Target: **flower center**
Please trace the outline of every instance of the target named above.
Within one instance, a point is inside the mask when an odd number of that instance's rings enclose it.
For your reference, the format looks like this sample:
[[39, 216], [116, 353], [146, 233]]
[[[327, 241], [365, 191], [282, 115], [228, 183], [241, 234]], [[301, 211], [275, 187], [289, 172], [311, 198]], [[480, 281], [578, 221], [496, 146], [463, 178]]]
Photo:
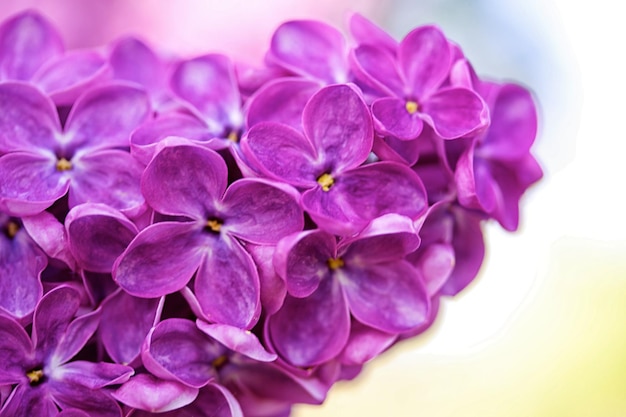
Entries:
[[219, 234], [221, 230], [221, 226], [223, 225], [223, 221], [213, 218], [209, 218], [211, 219], [208, 219], [205, 225], [205, 230], [210, 232], [212, 233]]
[[5, 226], [4, 229], [4, 233], [9, 239], [13, 239], [17, 234], [20, 228], [20, 225], [16, 222], [12, 221], [8, 221]]
[[330, 174], [326, 173], [325, 173], [318, 177], [317, 179], [318, 185], [319, 183], [322, 187], [323, 191], [324, 191], [328, 192], [330, 188], [334, 185], [335, 180], [334, 179]]
[[62, 171], [60, 172], [66, 171], [72, 169], [72, 163], [65, 158], [63, 157], [57, 161], [56, 166], [57, 171]]
[[412, 114], [416, 113], [419, 108], [419, 106], [417, 102], [412, 100], [408, 100], [405, 105], [406, 111], [410, 114]]
[[332, 270], [336, 270], [344, 266], [345, 265], [344, 261], [340, 258], [332, 258], [327, 261], [328, 267]]
[[44, 382], [45, 376], [42, 369], [34, 369], [26, 373], [27, 378], [29, 379], [29, 383], [31, 386], [35, 386], [40, 384], [40, 383]]
[[225, 355], [221, 355], [212, 361], [212, 366], [215, 370], [219, 371], [223, 366], [227, 364], [229, 358]]
[[228, 134], [227, 139], [235, 143], [238, 143], [239, 141], [239, 136], [237, 132], [233, 130]]

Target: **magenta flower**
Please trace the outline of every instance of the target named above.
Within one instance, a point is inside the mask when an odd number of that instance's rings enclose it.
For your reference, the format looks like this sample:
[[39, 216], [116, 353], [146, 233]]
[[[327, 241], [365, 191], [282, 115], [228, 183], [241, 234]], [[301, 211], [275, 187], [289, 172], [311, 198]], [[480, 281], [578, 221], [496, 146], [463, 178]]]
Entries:
[[411, 220], [405, 217], [391, 214], [376, 219], [358, 237], [337, 242], [334, 236], [319, 230], [301, 232], [281, 240], [277, 249], [274, 262], [277, 271], [285, 280], [289, 295], [282, 308], [268, 319], [269, 334], [273, 345], [281, 356], [294, 365], [306, 367], [320, 364], [337, 356], [346, 346], [350, 330], [350, 314], [364, 324], [387, 333], [400, 333], [419, 326], [428, 316], [429, 301], [425, 288], [417, 273], [403, 257], [415, 250], [419, 244], [419, 238]]
[[55, 416], [59, 413], [58, 409], [75, 408], [85, 411], [91, 416], [121, 417], [121, 411], [118, 405], [103, 389], [108, 386], [123, 383], [132, 375], [133, 369], [126, 366], [100, 362], [70, 361], [84, 346], [97, 329], [99, 314], [99, 310], [74, 318], [80, 306], [80, 299], [77, 291], [67, 286], [62, 286], [53, 290], [42, 298], [34, 311], [32, 339], [16, 321], [0, 315], [0, 385], [15, 385], [12, 394], [6, 401], [0, 411], [0, 416], [5, 417]]
[[75, 103], [63, 129], [54, 105], [34, 87], [16, 83], [5, 83], [0, 86], [0, 152], [5, 154], [0, 157], [0, 209], [15, 216], [33, 215], [45, 210], [69, 191], [69, 207], [88, 201], [104, 203], [133, 215], [143, 210], [144, 201], [139, 189], [139, 178], [143, 168], [126, 152], [115, 148], [128, 146], [130, 132], [148, 117], [150, 110], [148, 101], [143, 91], [128, 86], [113, 85], [91, 90]]
[[448, 41], [438, 28], [430, 26], [425, 26], [412, 31], [400, 42], [396, 57], [384, 47], [364, 43], [352, 52], [353, 70], [358, 74], [357, 79], [371, 90], [377, 91], [380, 97], [372, 103], [372, 111], [378, 132], [383, 135], [390, 135], [403, 140], [416, 139], [422, 131], [424, 122], [431, 126], [439, 136], [448, 139], [454, 139], [477, 131], [487, 126], [489, 121], [488, 112], [483, 100], [473, 91], [467, 88], [445, 86], [452, 63], [452, 53]]
[[256, 322], [260, 311], [260, 294], [258, 273], [253, 261], [242, 245], [242, 241], [260, 244], [274, 244], [285, 235], [303, 229], [302, 212], [290, 188], [255, 179], [243, 179], [235, 182], [227, 188], [227, 170], [223, 159], [213, 151], [185, 141], [173, 139], [165, 142], [163, 148], [148, 165], [142, 178], [142, 188], [148, 204], [160, 213], [173, 216], [185, 216], [190, 221], [156, 223], [140, 232], [117, 261], [113, 273], [115, 280], [124, 290], [133, 295], [148, 298], [158, 297], [183, 289], [195, 273], [194, 290], [203, 312], [212, 321], [250, 329]]
[[348, 235], [359, 231], [371, 220], [383, 214], [394, 212], [416, 218], [426, 210], [425, 195], [420, 179], [406, 166], [388, 162], [375, 163], [361, 166], [367, 159], [371, 151], [373, 139], [372, 123], [367, 107], [354, 87], [347, 85], [334, 85], [323, 88], [308, 101], [303, 114], [304, 135], [289, 126], [270, 122], [260, 123], [252, 127], [242, 141], [242, 151], [255, 170], [266, 176], [306, 190], [301, 197], [303, 207], [320, 228], [339, 235]]

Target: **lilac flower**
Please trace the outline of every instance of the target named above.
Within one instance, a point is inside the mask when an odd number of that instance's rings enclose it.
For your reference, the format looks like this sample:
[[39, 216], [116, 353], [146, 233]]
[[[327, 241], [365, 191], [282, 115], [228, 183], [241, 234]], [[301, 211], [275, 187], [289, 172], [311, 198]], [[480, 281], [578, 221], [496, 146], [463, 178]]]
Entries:
[[288, 187], [254, 179], [237, 180], [226, 189], [227, 168], [223, 160], [216, 152], [182, 140], [173, 139], [163, 143], [163, 148], [148, 165], [142, 178], [142, 189], [150, 206], [159, 212], [167, 215], [188, 217], [190, 221], [157, 223], [141, 231], [116, 262], [113, 274], [116, 281], [124, 290], [135, 296], [152, 298], [178, 291], [186, 285], [195, 273], [194, 290], [204, 313], [211, 321], [249, 328], [257, 322], [260, 308], [258, 272], [251, 257], [244, 249], [239, 239], [258, 244], [275, 244], [281, 237], [303, 228], [302, 212]]
[[17, 319], [21, 319], [32, 313], [43, 292], [40, 276], [48, 261], [46, 256], [24, 229], [20, 220], [0, 212], [0, 313], [5, 312]]
[[419, 326], [428, 315], [429, 301], [424, 286], [415, 270], [403, 258], [419, 246], [419, 238], [411, 220], [393, 213], [374, 220], [358, 237], [337, 242], [334, 236], [319, 230], [301, 232], [281, 240], [277, 249], [274, 261], [277, 272], [285, 279], [289, 295], [282, 308], [268, 319], [268, 328], [272, 343], [281, 356], [294, 365], [307, 367], [320, 364], [333, 358], [343, 350], [347, 343], [350, 329], [350, 313], [359, 321], [384, 332], [397, 334]]
[[448, 41], [438, 28], [430, 26], [425, 26], [412, 31], [400, 42], [396, 57], [383, 47], [368, 44], [364, 44], [355, 49], [352, 54], [353, 69], [358, 75], [359, 82], [378, 93], [382, 97], [372, 102], [372, 111], [378, 132], [383, 135], [390, 135], [403, 140], [411, 140], [417, 138], [422, 130], [424, 121], [430, 125], [440, 137], [454, 139], [477, 131], [487, 126], [489, 121], [487, 108], [481, 98], [471, 89], [459, 87], [443, 87], [448, 77], [452, 62], [452, 55]]
[[97, 328], [99, 316], [99, 310], [74, 318], [80, 306], [79, 292], [68, 286], [60, 286], [45, 295], [36, 307], [33, 320], [32, 338], [30, 338], [21, 326], [13, 320], [0, 315], [0, 385], [15, 385], [12, 394], [6, 401], [0, 411], [1, 417], [38, 416], [57, 416], [58, 409], [75, 408], [85, 411], [91, 416], [121, 416], [121, 410], [115, 401], [101, 389], [107, 386], [122, 383], [128, 379], [133, 372], [132, 368], [120, 365], [82, 361], [69, 362], [84, 346]]
[[252, 127], [242, 140], [241, 149], [247, 159], [259, 173], [306, 190], [302, 196], [302, 205], [320, 228], [339, 235], [348, 235], [359, 231], [372, 219], [386, 213], [394, 212], [416, 218], [425, 211], [425, 194], [420, 180], [408, 167], [393, 163], [383, 162], [361, 166], [367, 159], [372, 148], [373, 134], [371, 120], [367, 107], [355, 89], [349, 85], [334, 85], [323, 88], [308, 101], [303, 114], [304, 135], [289, 126], [268, 122], [260, 123]]
[[0, 153], [5, 153], [0, 159], [0, 209], [17, 216], [34, 215], [49, 207], [69, 191], [69, 202], [70, 208], [85, 201], [100, 202], [135, 215], [142, 211], [144, 202], [139, 189], [139, 178], [142, 168], [127, 152], [115, 148], [127, 146], [130, 132], [149, 115], [149, 104], [143, 91], [124, 85], [111, 85], [89, 91], [76, 102], [63, 129], [53, 103], [36, 89], [27, 85], [14, 83], [3, 83], [0, 88]]

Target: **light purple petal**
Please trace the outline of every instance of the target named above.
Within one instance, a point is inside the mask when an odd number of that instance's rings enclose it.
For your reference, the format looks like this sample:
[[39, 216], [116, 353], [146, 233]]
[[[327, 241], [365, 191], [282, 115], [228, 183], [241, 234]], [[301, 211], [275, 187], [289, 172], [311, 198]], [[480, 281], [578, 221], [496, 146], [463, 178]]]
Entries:
[[32, 355], [33, 348], [29, 337], [21, 325], [13, 319], [0, 315], [0, 385], [7, 385], [25, 382], [25, 368]]
[[65, 364], [55, 370], [52, 376], [56, 381], [65, 383], [81, 385], [91, 389], [97, 390], [107, 386], [121, 384], [127, 381], [134, 372], [132, 367], [116, 364], [101, 362], [98, 363], [86, 361], [73, 361], [73, 362]]
[[251, 256], [247, 253], [236, 239], [224, 235], [212, 240], [206, 251], [206, 256], [199, 269], [195, 280], [194, 291], [204, 314], [212, 322], [231, 325], [244, 329], [251, 329], [258, 320], [260, 313], [260, 286], [258, 273]]
[[257, 336], [248, 330], [244, 330], [239, 328], [223, 324], [210, 324], [201, 320], [195, 321], [199, 329], [231, 350], [246, 356], [256, 361], [263, 362], [269, 362], [274, 361], [278, 356], [274, 353], [268, 352], [261, 344]]
[[68, 174], [57, 170], [55, 158], [49, 155], [21, 152], [14, 152], [0, 157], [0, 178], [4, 178], [0, 185], [0, 210], [16, 216], [25, 216], [37, 214], [43, 211], [66, 193], [69, 187], [70, 180]]
[[407, 84], [414, 97], [409, 97], [419, 101], [436, 91], [448, 75], [452, 63], [450, 50], [448, 42], [443, 33], [437, 28], [433, 26], [424, 26], [413, 30], [400, 42], [398, 53], [398, 60]]
[[277, 28], [272, 37], [270, 50], [267, 57], [271, 61], [297, 74], [328, 83], [341, 83], [347, 81], [347, 55], [345, 41], [342, 34], [336, 29], [322, 22], [310, 20], [287, 21]]
[[391, 52], [380, 48], [370, 44], [362, 45], [353, 50], [350, 57], [353, 70], [358, 80], [360, 86], [362, 84], [375, 91], [377, 95], [397, 97], [404, 99], [407, 92], [402, 78], [400, 74], [396, 58]]
[[306, 135], [310, 140], [321, 159], [331, 166], [325, 168], [335, 173], [358, 166], [366, 160], [371, 150], [373, 142], [373, 128], [371, 116], [367, 106], [357, 90], [349, 85], [334, 85], [323, 88], [310, 99], [303, 112], [303, 127]]
[[334, 259], [337, 255], [336, 241], [335, 237], [323, 231], [316, 229], [292, 235], [280, 241], [277, 247], [274, 257], [274, 263], [277, 273], [285, 279], [287, 290], [294, 297], [300, 298], [309, 296], [316, 291], [322, 280], [330, 278], [329, 260]]
[[288, 234], [302, 230], [304, 224], [303, 213], [298, 203], [299, 195], [296, 190], [290, 189], [283, 184], [270, 182], [258, 179], [241, 179], [233, 183], [227, 190], [222, 203], [225, 214], [224, 224], [222, 230], [227, 233], [231, 233], [244, 240], [258, 244], [274, 244], [280, 239]]
[[0, 28], [0, 76], [1, 80], [30, 80], [39, 67], [52, 58], [62, 54], [64, 50], [62, 39], [56, 30], [43, 16], [31, 9], [14, 16], [10, 19], [5, 21]]
[[133, 217], [142, 213], [145, 209], [144, 204], [145, 202], [140, 189], [140, 179], [144, 167], [127, 152], [119, 150], [99, 150], [78, 156], [72, 159], [73, 169], [67, 172], [72, 172], [72, 180], [69, 195], [69, 206], [73, 207], [82, 203], [102, 203], [121, 211], [128, 216]]
[[215, 371], [212, 364], [222, 353], [218, 345], [196, 327], [195, 323], [189, 320], [181, 319], [168, 319], [161, 322], [151, 331], [146, 340], [145, 349], [142, 353], [142, 360], [147, 369], [156, 376], [166, 379], [174, 379], [191, 387], [200, 388], [216, 377]]
[[390, 135], [401, 140], [412, 140], [417, 138], [423, 130], [423, 122], [417, 113], [410, 114], [407, 110], [405, 101], [397, 98], [383, 98], [377, 100], [372, 103], [372, 114], [376, 123], [378, 131], [385, 136]]
[[82, 93], [109, 79], [112, 72], [104, 56], [94, 51], [71, 51], [49, 61], [35, 74], [33, 82], [49, 95], [57, 105], [72, 105]]
[[51, 212], [44, 211], [33, 216], [23, 217], [22, 219], [24, 227], [33, 239], [44, 251], [49, 257], [61, 260], [73, 270], [76, 270], [75, 261], [69, 249], [67, 241], [67, 234], [64, 226]]
[[437, 92], [422, 103], [421, 111], [428, 116], [427, 120], [438, 135], [445, 139], [452, 139], [468, 135], [486, 127], [489, 123], [489, 117], [488, 110], [483, 100], [475, 93], [469, 89], [461, 88], [447, 88]]
[[80, 267], [94, 272], [111, 273], [114, 261], [126, 248], [130, 242], [138, 232], [137, 227], [118, 211], [113, 209], [106, 205], [86, 203], [76, 206], [66, 215], [65, 226], [67, 231], [69, 248]]
[[261, 292], [260, 296], [262, 307], [268, 314], [272, 314], [278, 310], [282, 305], [286, 292], [286, 288], [284, 280], [277, 274], [273, 265], [273, 258], [276, 248], [275, 246], [246, 244], [245, 249], [252, 257], [257, 267], [259, 273], [260, 287]]
[[27, 84], [13, 83], [8, 82], [0, 85], [0, 154], [12, 151], [21, 150], [36, 151], [32, 148], [49, 149], [55, 147], [55, 136], [59, 134], [61, 127], [58, 115], [52, 101], [35, 88]]
[[242, 139], [241, 144], [242, 151], [252, 165], [266, 176], [299, 187], [312, 187], [316, 185], [317, 177], [324, 172], [315, 150], [309, 140], [295, 129], [286, 125], [270, 122], [263, 122], [252, 127]]
[[[33, 241], [23, 229], [18, 231], [12, 238], [0, 232], [0, 311], [4, 310], [12, 316], [19, 319], [32, 313], [37, 303], [42, 296], [43, 290], [40, 280], [40, 275], [48, 262], [46, 255]], [[0, 227], [5, 227], [2, 223], [2, 215], [0, 215]]]
[[431, 297], [438, 293], [441, 288], [445, 283], [454, 269], [456, 263], [454, 249], [452, 245], [448, 243], [433, 243], [421, 249], [414, 255], [407, 257], [407, 260], [413, 264], [420, 272], [428, 292]]
[[37, 354], [39, 359], [49, 358], [52, 353], [56, 350], [76, 313], [80, 305], [80, 295], [74, 288], [67, 286], [60, 286], [47, 293], [41, 300], [35, 310], [33, 320], [32, 340], [36, 348]]
[[113, 268], [113, 278], [125, 291], [132, 295], [144, 298], [154, 298], [175, 292], [183, 288], [191, 278], [205, 255], [205, 250], [201, 247], [205, 238], [199, 233], [197, 224], [193, 223], [163, 222], [152, 225], [141, 231], [129, 245], [125, 252], [118, 258]]
[[176, 381], [159, 379], [149, 374], [140, 374], [133, 377], [112, 393], [112, 396], [119, 401], [128, 406], [136, 409], [148, 411], [152, 413], [161, 413], [181, 408], [193, 402], [196, 398], [198, 394], [198, 388], [189, 387]]
[[128, 147], [130, 143], [130, 134], [135, 129], [151, 115], [150, 102], [144, 90], [127, 85], [114, 84], [90, 90], [79, 98], [73, 106], [66, 123], [64, 140], [70, 147], [77, 148], [102, 149], [120, 147]]
[[236, 129], [242, 125], [241, 100], [238, 89], [233, 65], [230, 59], [226, 56], [218, 54], [210, 54], [183, 62], [175, 69], [171, 79], [171, 87], [176, 94], [190, 103], [200, 111], [210, 130], [217, 134], [225, 128]]
[[367, 326], [354, 319], [351, 324], [350, 337], [346, 346], [341, 355], [341, 359], [342, 364], [355, 365], [361, 365], [376, 357], [392, 345], [397, 340], [397, 335], [380, 331]]
[[84, 314], [76, 318], [69, 324], [61, 337], [57, 342], [57, 346], [49, 359], [51, 366], [55, 366], [66, 362], [77, 354], [85, 345], [97, 330], [100, 319], [100, 308], [90, 313]]
[[256, 92], [247, 102], [247, 126], [250, 127], [262, 122], [276, 122], [288, 125], [296, 129], [301, 129], [302, 123], [302, 112], [306, 104], [313, 94], [320, 89], [319, 83], [310, 80], [295, 78], [281, 78], [267, 83]]
[[141, 181], [142, 190], [150, 206], [160, 213], [172, 215], [186, 215], [198, 219], [206, 219], [207, 214], [215, 215], [214, 209], [225, 190], [227, 181], [227, 168], [223, 158], [213, 151], [190, 143], [186, 145], [164, 147], [154, 158], [146, 168]]
[[53, 401], [49, 393], [44, 390], [33, 389], [27, 384], [20, 384], [14, 390], [0, 411], [0, 417], [52, 417], [57, 416], [58, 410]]
[[135, 82], [147, 88], [151, 93], [163, 86], [165, 78], [165, 67], [161, 62], [158, 56], [143, 42], [139, 39], [129, 36], [119, 40], [114, 44], [111, 52], [109, 58], [110, 63], [113, 68], [115, 78]]
[[102, 316], [99, 331], [99, 337], [108, 354], [116, 363], [129, 364], [135, 360], [141, 352], [141, 346], [150, 329], [154, 324], [157, 318], [160, 301], [158, 298], [150, 299], [145, 299], [134, 297], [123, 291], [118, 291], [106, 299], [102, 304]]
[[274, 346], [281, 357], [296, 366], [305, 367], [317, 365], [327, 361], [338, 355], [347, 343], [349, 332], [350, 320], [348, 307], [340, 286], [334, 279], [325, 279], [320, 284], [317, 290], [310, 296], [306, 298], [294, 298], [288, 295], [283, 306], [275, 315], [268, 318], [269, 333]]
[[429, 307], [429, 297], [419, 275], [411, 265], [404, 261], [372, 265], [356, 265], [346, 262], [345, 268], [341, 268], [338, 273], [343, 277], [342, 282], [345, 282], [343, 286], [350, 309], [356, 319], [372, 327], [388, 333], [399, 333], [417, 327], [427, 319]]

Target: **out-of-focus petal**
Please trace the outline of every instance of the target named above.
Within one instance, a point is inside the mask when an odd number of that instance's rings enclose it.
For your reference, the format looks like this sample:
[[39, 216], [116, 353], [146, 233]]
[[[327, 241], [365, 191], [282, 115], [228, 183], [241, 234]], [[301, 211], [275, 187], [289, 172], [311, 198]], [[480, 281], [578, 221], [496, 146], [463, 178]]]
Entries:
[[446, 139], [453, 139], [468, 135], [486, 127], [489, 123], [489, 115], [488, 110], [483, 100], [475, 93], [469, 89], [461, 88], [446, 88], [438, 91], [421, 104], [421, 111], [428, 116], [427, 120], [432, 126], [438, 135]]
[[343, 364], [354, 365], [361, 365], [376, 357], [394, 343], [397, 338], [396, 334], [389, 333], [374, 329], [359, 322], [354, 319], [351, 324], [350, 337], [347, 344], [342, 353], [340, 359]]
[[358, 47], [352, 51], [351, 56], [352, 67], [359, 84], [363, 84], [375, 91], [377, 95], [388, 96], [395, 96], [401, 98], [405, 98], [406, 90], [402, 77], [399, 73], [399, 69], [394, 55], [388, 51], [370, 44], [365, 44]]

